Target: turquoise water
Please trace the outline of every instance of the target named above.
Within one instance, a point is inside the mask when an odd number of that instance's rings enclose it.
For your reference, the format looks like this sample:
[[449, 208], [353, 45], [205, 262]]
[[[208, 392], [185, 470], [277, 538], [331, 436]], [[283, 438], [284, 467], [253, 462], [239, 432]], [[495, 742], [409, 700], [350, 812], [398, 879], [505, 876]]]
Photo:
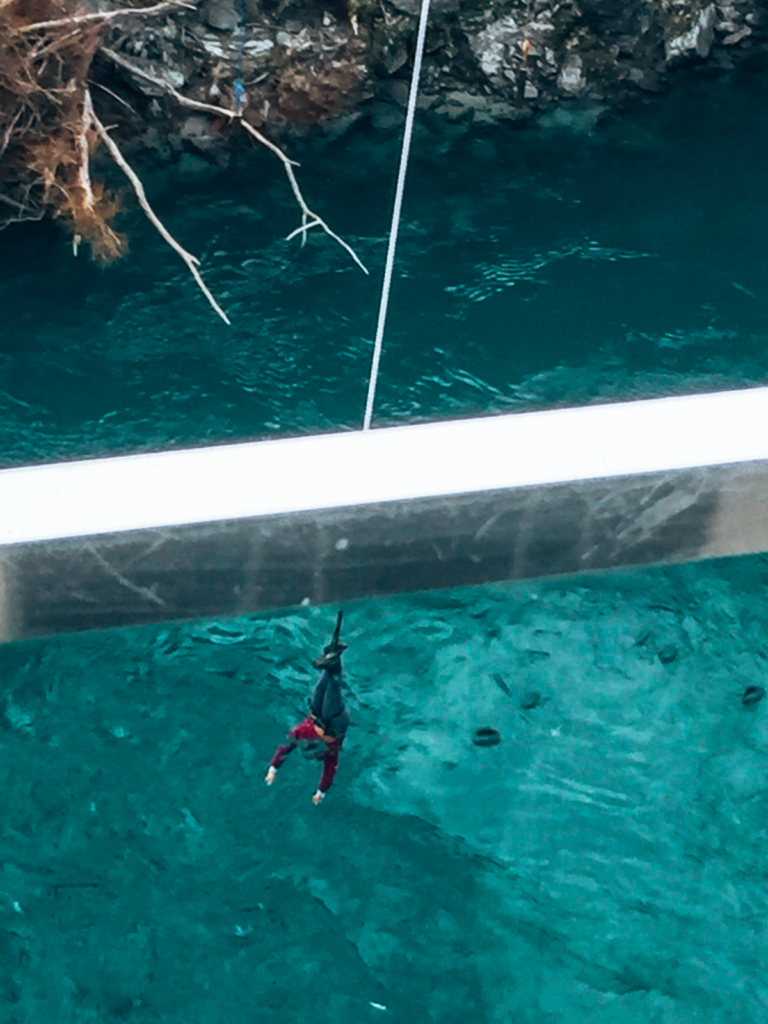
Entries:
[[[313, 676], [309, 663], [331, 629], [334, 610], [310, 608], [264, 616], [66, 637], [0, 647], [0, 767], [5, 806], [0, 834], [0, 1022], [11, 1024], [208, 1024], [322, 1020], [505, 1024], [755, 1024], [768, 1007], [765, 869], [768, 730], [764, 703], [743, 705], [746, 686], [768, 686], [768, 562], [760, 556], [695, 566], [410, 596], [346, 608], [347, 680], [353, 720], [336, 781], [321, 807], [311, 804], [319, 767], [294, 752], [271, 789], [262, 781], [273, 749], [302, 714]], [[423, 125], [417, 139], [377, 410], [379, 423], [763, 384], [768, 357], [765, 299], [765, 82], [746, 71], [729, 83], [693, 79], [682, 92], [595, 132], [496, 129], [453, 140]], [[339, 248], [317, 235], [304, 250], [282, 239], [298, 222], [280, 169], [260, 154], [242, 154], [227, 172], [146, 170], [147, 185], [169, 227], [203, 260], [206, 279], [234, 320], [221, 326], [174, 257], [132, 212], [130, 259], [106, 272], [72, 257], [52, 224], [4, 233], [0, 350], [0, 455], [3, 465], [358, 426], [361, 419], [398, 142], [359, 128], [326, 147], [295, 145], [307, 197], [375, 271], [365, 279]], [[497, 728], [498, 746], [474, 746], [474, 729]]]
[[[764, 382], [768, 360], [765, 296], [768, 128], [755, 113], [765, 104], [766, 83], [758, 74], [745, 72], [729, 84], [694, 80], [679, 94], [587, 134], [564, 130], [485, 129], [453, 141], [423, 126], [415, 141], [376, 415], [380, 423], [743, 386]], [[211, 311], [181, 262], [137, 212], [122, 218], [133, 248], [125, 262], [104, 271], [72, 255], [54, 224], [4, 232], [5, 271], [0, 282], [0, 459], [5, 464], [356, 427], [362, 418], [399, 142], [360, 127], [324, 147], [293, 144], [308, 201], [354, 246], [373, 273], [366, 279], [340, 247], [316, 234], [304, 250], [283, 238], [299, 221], [282, 169], [268, 153], [242, 152], [226, 172], [146, 170], [148, 192], [167, 225], [202, 262], [205, 278], [234, 323], [228, 328]]]
[[[303, 716], [313, 676], [309, 663], [334, 621], [330, 609], [56, 639], [0, 648], [5, 705], [0, 720], [0, 768], [4, 798], [0, 915], [2, 1020], [14, 1024], [132, 1021], [151, 1024], [207, 1024], [321, 1020], [519, 1024], [755, 1024], [767, 1006], [765, 866], [768, 732], [764, 703], [746, 707], [740, 699], [747, 685], [768, 685], [768, 564], [760, 557], [709, 565], [515, 587], [498, 586], [350, 605], [345, 614], [348, 696], [353, 718], [334, 784], [319, 808], [311, 803], [320, 768], [293, 753], [270, 788], [263, 783], [267, 762], [288, 728]], [[472, 745], [475, 728], [497, 728], [502, 742], [490, 748]]]

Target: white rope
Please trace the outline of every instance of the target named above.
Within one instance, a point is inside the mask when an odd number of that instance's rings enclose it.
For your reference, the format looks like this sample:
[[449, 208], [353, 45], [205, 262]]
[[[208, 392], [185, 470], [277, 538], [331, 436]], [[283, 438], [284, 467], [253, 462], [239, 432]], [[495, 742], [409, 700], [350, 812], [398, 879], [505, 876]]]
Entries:
[[362, 430], [370, 429], [378, 376], [381, 353], [401, 211], [407, 167], [414, 121], [420, 75], [429, 10], [430, 0], [422, 0], [415, 56], [403, 140], [384, 276], [364, 419]]

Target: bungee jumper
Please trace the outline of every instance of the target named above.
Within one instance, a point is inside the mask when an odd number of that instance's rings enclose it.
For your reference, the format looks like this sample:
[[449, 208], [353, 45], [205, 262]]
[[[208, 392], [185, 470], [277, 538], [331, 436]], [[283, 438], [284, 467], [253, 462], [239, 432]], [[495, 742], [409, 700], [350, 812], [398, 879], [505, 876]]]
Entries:
[[[342, 677], [341, 656], [348, 646], [340, 640], [340, 635], [343, 612], [339, 611], [335, 630], [330, 643], [324, 649], [322, 654], [313, 660], [312, 664], [321, 674], [308, 701], [309, 713], [302, 722], [290, 730], [287, 736], [288, 742], [278, 747], [270, 763], [265, 780], [268, 785], [273, 785], [278, 770], [289, 753], [301, 745], [309, 759], [323, 760], [323, 772], [317, 789], [312, 798], [313, 803], [317, 805], [322, 802], [334, 779], [341, 749], [351, 718], [342, 693]], [[315, 753], [320, 742], [326, 745]]]

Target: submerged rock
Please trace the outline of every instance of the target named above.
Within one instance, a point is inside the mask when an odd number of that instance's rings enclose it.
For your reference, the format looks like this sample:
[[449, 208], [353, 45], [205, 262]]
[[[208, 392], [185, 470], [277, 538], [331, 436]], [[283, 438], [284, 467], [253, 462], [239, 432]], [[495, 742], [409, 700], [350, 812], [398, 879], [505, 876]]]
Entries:
[[523, 710], [531, 710], [537, 707], [542, 706], [548, 702], [551, 698], [545, 697], [537, 691], [527, 691], [522, 696], [520, 700], [520, 708]]
[[765, 697], [765, 690], [762, 686], [754, 685], [750, 685], [745, 690], [741, 697], [742, 703], [746, 706], [750, 706], [758, 703]]
[[489, 747], [498, 745], [501, 741], [501, 735], [494, 727], [481, 727], [476, 729], [473, 734], [472, 741], [474, 745], [484, 747]]
[[669, 644], [660, 648], [657, 653], [657, 657], [662, 664], [668, 664], [674, 661], [678, 656], [678, 648], [671, 644]]

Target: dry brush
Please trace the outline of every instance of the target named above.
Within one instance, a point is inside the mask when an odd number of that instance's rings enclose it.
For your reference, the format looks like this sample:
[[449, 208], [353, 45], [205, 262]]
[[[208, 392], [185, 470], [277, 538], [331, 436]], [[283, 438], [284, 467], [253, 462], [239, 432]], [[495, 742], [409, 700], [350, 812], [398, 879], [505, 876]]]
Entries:
[[301, 235], [304, 242], [308, 229], [318, 226], [347, 250], [363, 271], [367, 271], [355, 253], [305, 202], [293, 169], [295, 165], [267, 135], [250, 123], [244, 109], [228, 109], [190, 99], [172, 87], [165, 79], [133, 64], [121, 53], [106, 45], [108, 34], [122, 18], [148, 17], [190, 4], [170, 2], [123, 7], [101, 12], [87, 12], [74, 0], [0, 0], [0, 229], [15, 221], [38, 220], [50, 213], [70, 231], [75, 255], [82, 243], [87, 243], [95, 260], [108, 264], [127, 252], [127, 238], [114, 227], [120, 203], [100, 181], [92, 179], [91, 164], [94, 152], [102, 144], [128, 179], [141, 208], [166, 241], [181, 256], [214, 310], [228, 324], [229, 320], [199, 275], [199, 261], [173, 238], [152, 209], [140, 179], [97, 114], [89, 88], [92, 62], [98, 53], [138, 75], [148, 78], [178, 103], [239, 125], [257, 142], [280, 158], [301, 213], [301, 225], [287, 237]]

